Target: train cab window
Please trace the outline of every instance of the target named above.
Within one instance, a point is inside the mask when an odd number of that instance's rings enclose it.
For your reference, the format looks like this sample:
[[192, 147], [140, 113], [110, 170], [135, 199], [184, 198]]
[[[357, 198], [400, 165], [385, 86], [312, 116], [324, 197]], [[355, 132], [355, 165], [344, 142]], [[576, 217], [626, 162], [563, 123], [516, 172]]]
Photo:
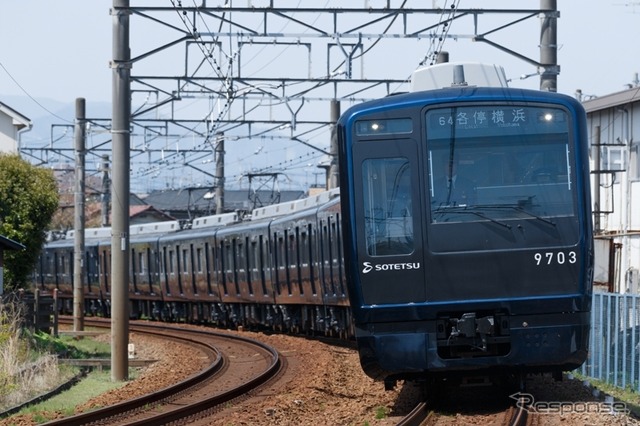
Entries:
[[411, 179], [409, 161], [406, 157], [393, 158], [369, 159], [364, 161], [362, 166], [365, 232], [367, 237], [366, 247], [369, 255], [376, 256], [409, 254], [413, 252], [413, 229]]
[[576, 210], [571, 145], [567, 112], [559, 108], [510, 105], [480, 105], [451, 108], [439, 108], [427, 112], [427, 152], [429, 196], [432, 223], [473, 222], [491, 221], [502, 223], [506, 220], [522, 220], [574, 215]]

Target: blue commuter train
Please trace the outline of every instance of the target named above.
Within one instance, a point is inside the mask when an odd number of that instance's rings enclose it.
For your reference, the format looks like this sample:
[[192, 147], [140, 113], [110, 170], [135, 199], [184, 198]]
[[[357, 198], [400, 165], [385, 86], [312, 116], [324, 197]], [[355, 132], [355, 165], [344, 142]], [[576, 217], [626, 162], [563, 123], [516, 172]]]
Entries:
[[[557, 93], [465, 84], [463, 65], [448, 64], [449, 87], [397, 95], [351, 107], [341, 117], [338, 124], [346, 278], [361, 363], [366, 374], [392, 388], [398, 379], [419, 379], [493, 373], [521, 378], [532, 372], [552, 372], [557, 378], [564, 371], [575, 369], [587, 359], [593, 270], [593, 254], [586, 114], [577, 100]], [[481, 68], [480, 74], [492, 74], [493, 68]], [[442, 82], [442, 72], [431, 79]]]
[[[130, 317], [159, 320], [207, 323], [227, 327], [251, 327], [293, 332], [349, 337], [353, 336], [343, 267], [339, 195], [338, 189], [300, 200], [256, 209], [244, 217], [234, 213], [197, 218], [187, 228], [174, 221], [135, 225], [130, 227], [130, 276], [128, 286]], [[111, 228], [94, 228], [85, 231], [85, 270], [83, 281], [85, 312], [90, 315], [110, 316], [111, 292]], [[74, 231], [69, 231], [65, 238], [45, 244], [34, 278], [36, 288], [48, 292], [57, 290], [62, 312], [73, 313], [73, 269]]]
[[[253, 326], [293, 332], [338, 335], [356, 339], [364, 372], [391, 388], [397, 380], [493, 374], [522, 376], [532, 372], [560, 373], [580, 366], [588, 354], [593, 256], [585, 112], [576, 100], [559, 94], [515, 89], [469, 86], [431, 90], [414, 83], [417, 91], [358, 105], [345, 112], [338, 122], [342, 188], [307, 199], [255, 210], [245, 217], [229, 214], [195, 219], [189, 229], [172, 222], [132, 226], [130, 233], [130, 308], [131, 316], [171, 321], [196, 321], [228, 326]], [[86, 230], [84, 292], [86, 313], [109, 316], [111, 229]], [[72, 313], [73, 281], [73, 234], [45, 246], [35, 276], [36, 287], [50, 291], [57, 288], [64, 310]], [[450, 81], [446, 67], [435, 67], [445, 74], [428, 74], [435, 82]], [[481, 74], [491, 74], [491, 69], [481, 68]]]

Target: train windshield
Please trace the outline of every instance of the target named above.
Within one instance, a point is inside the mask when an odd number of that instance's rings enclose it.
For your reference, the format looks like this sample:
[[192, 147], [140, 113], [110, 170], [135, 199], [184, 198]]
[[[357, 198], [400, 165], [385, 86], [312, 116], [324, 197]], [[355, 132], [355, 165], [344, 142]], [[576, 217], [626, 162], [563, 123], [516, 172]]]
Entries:
[[568, 113], [557, 107], [502, 105], [480, 105], [432, 109], [426, 113], [426, 125], [429, 196], [431, 211], [431, 222], [501, 221], [506, 219], [543, 218], [574, 215], [576, 210], [572, 172], [572, 143], [570, 138]]

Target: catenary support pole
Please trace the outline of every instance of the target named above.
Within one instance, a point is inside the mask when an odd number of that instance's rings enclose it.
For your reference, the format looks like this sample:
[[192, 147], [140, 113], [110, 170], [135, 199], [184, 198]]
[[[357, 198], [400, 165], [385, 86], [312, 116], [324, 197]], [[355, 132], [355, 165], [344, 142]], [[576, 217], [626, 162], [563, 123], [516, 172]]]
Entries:
[[129, 26], [130, 12], [128, 0], [113, 0], [113, 7], [111, 12], [113, 19], [113, 59], [111, 65], [112, 71], [112, 139], [113, 143], [112, 166], [112, 199], [111, 276], [111, 377], [113, 381], [123, 381], [128, 379], [128, 344], [129, 322], [128, 290], [129, 272], [129, 235], [130, 141], [130, 73]]
[[102, 179], [101, 210], [101, 226], [105, 227], [109, 226], [110, 198], [111, 187], [110, 183], [109, 166], [109, 155], [102, 155], [102, 169], [103, 175]]
[[216, 134], [215, 155], [216, 162], [215, 181], [215, 186], [216, 214], [220, 214], [224, 213], [224, 187], [225, 183], [224, 170], [224, 133], [221, 132]]
[[75, 103], [76, 117], [74, 134], [75, 142], [75, 175], [74, 198], [74, 255], [73, 290], [73, 323], [74, 331], [84, 331], [84, 304], [83, 281], [85, 266], [84, 258], [85, 248], [85, 154], [86, 104], [84, 98], [77, 98]]
[[541, 27], [540, 48], [540, 61], [542, 68], [540, 78], [540, 89], [546, 91], [557, 92], [557, 77], [559, 73], [559, 67], [557, 63], [557, 19], [559, 15], [557, 8], [557, 0], [541, 0], [540, 7], [542, 11], [543, 15]]
[[340, 177], [340, 173], [338, 159], [338, 153], [339, 149], [338, 146], [337, 123], [340, 116], [340, 101], [336, 99], [333, 99], [330, 104], [330, 120], [331, 124], [330, 139], [330, 163], [327, 189], [333, 189], [339, 187]]

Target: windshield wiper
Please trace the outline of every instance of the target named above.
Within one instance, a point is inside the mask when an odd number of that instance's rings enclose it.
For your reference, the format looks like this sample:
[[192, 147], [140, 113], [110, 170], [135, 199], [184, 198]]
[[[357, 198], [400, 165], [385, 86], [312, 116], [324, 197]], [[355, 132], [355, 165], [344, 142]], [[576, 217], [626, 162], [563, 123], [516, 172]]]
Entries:
[[476, 211], [471, 210], [467, 212], [488, 220], [494, 223], [507, 228], [507, 229], [511, 229], [512, 227], [511, 225], [504, 223], [503, 223], [484, 214]]
[[485, 209], [495, 209], [500, 210], [509, 209], [517, 211], [525, 214], [533, 218], [537, 219], [550, 225], [555, 227], [556, 223], [553, 221], [526, 210], [524, 208], [519, 202], [518, 205], [504, 204], [495, 204], [477, 205], [473, 205], [472, 208]]
[[556, 223], [555, 222], [535, 214], [526, 210], [522, 207], [510, 206], [515, 210], [524, 213], [529, 216], [537, 219], [551, 225], [555, 227]]
[[475, 206], [470, 206], [466, 205], [456, 206], [442, 205], [434, 210], [434, 214], [435, 213], [442, 215], [449, 213], [472, 214], [487, 220], [491, 221], [491, 222], [507, 228], [507, 229], [511, 229], [513, 227], [511, 225], [501, 222], [482, 213], [474, 210]]

